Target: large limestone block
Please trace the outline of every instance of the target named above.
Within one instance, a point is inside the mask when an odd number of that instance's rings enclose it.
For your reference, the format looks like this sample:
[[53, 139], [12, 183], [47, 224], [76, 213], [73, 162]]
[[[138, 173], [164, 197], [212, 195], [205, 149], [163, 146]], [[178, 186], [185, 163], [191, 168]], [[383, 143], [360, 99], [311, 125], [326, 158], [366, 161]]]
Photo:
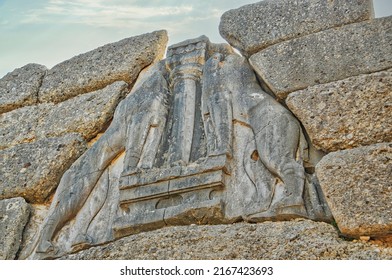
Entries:
[[8, 148], [21, 143], [25, 143], [34, 141], [36, 137], [36, 128], [38, 121], [42, 116], [43, 112], [39, 111], [37, 105], [33, 105], [17, 109], [0, 115], [0, 150]]
[[62, 137], [44, 139], [31, 143], [20, 144], [11, 148], [0, 151], [0, 199], [10, 198], [19, 196], [24, 197], [29, 203], [42, 203], [54, 191], [58, 184], [62, 175], [71, 165], [87, 148], [84, 140], [77, 134], [69, 134]]
[[42, 82], [44, 76], [47, 69], [45, 66], [36, 64], [28, 64], [20, 68], [18, 68], [4, 76], [4, 77], [0, 79], [0, 114], [13, 110], [20, 107], [29, 105], [36, 104], [38, 100], [38, 92]]
[[43, 104], [38, 106], [38, 111], [44, 111], [47, 107], [47, 112], [44, 117], [40, 119], [36, 129], [38, 138], [49, 137], [55, 137], [63, 135], [67, 133], [74, 132], [81, 134], [87, 141], [93, 138], [108, 125], [108, 123], [112, 118], [115, 110], [118, 104], [128, 91], [128, 84], [122, 81], [118, 81], [100, 90], [82, 95], [57, 104]]
[[346, 24], [367, 20], [373, 17], [373, 9], [372, 0], [336, 0], [332, 1], [318, 0], [265, 0], [260, 2], [244, 6], [237, 9], [228, 11], [222, 15], [219, 29], [222, 36], [233, 46], [242, 52], [244, 55], [249, 56], [269, 46], [277, 43]]
[[135, 81], [140, 71], [147, 66], [163, 57], [168, 39], [166, 31], [156, 31], [151, 33], [141, 35], [125, 39], [114, 43], [108, 44], [86, 53], [74, 57], [55, 66], [49, 70], [43, 81], [42, 87], [39, 92], [39, 100], [42, 102], [60, 102], [80, 94], [86, 93], [100, 89], [116, 81], [122, 80], [131, 84]]
[[267, 222], [255, 224], [238, 223], [227, 225], [199, 225], [176, 227], [168, 227], [151, 232], [146, 232], [126, 237], [104, 245], [95, 247], [64, 257], [64, 259], [80, 260], [115, 259], [119, 260], [130, 259], [181, 260], [187, 259], [196, 260], [204, 259], [213, 260], [243, 259], [306, 260], [365, 259], [392, 259], [392, 248], [380, 247], [367, 243], [347, 241], [339, 238], [337, 230], [331, 225], [321, 222], [315, 222], [308, 220], [296, 220], [287, 222]]
[[286, 100], [286, 104], [302, 123], [310, 137], [312, 142], [317, 148], [328, 152], [384, 142], [392, 142], [392, 121], [391, 117], [392, 91], [392, 69], [387, 71], [383, 71], [367, 75], [360, 75], [336, 82], [313, 86], [303, 90], [291, 93]]
[[86, 140], [92, 139], [107, 126], [108, 122], [112, 119], [116, 106], [128, 91], [128, 87], [127, 83], [119, 81], [112, 84], [100, 90], [72, 98], [66, 101], [57, 104], [47, 103], [25, 107], [0, 115], [0, 149], [4, 149], [18, 144], [32, 142], [47, 137], [57, 137], [72, 132], [80, 133]]
[[24, 229], [29, 217], [30, 212], [30, 208], [23, 198], [19, 197], [17, 198], [8, 199], [4, 200], [0, 200], [0, 260], [11, 260], [15, 258], [20, 246]]
[[251, 56], [250, 61], [256, 72], [272, 91], [281, 99], [285, 99], [288, 93], [314, 85], [340, 80], [353, 76], [381, 71], [392, 67], [392, 16], [361, 23], [352, 24], [337, 28], [324, 31], [288, 41], [271, 46]]
[[380, 236], [391, 234], [392, 228], [392, 143], [382, 143], [374, 145], [336, 152], [330, 153], [321, 160], [316, 167], [316, 171], [321, 186], [334, 217], [341, 232], [345, 235], [353, 237], [362, 236]]

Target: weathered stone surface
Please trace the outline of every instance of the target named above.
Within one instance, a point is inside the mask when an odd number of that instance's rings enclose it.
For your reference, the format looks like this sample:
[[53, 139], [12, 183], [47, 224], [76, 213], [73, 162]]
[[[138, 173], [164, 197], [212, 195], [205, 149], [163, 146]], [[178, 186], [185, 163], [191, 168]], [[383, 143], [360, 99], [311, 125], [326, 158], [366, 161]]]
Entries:
[[16, 145], [22, 143], [26, 143], [30, 142], [35, 141], [36, 137], [36, 129], [39, 119], [43, 117], [43, 112], [39, 110], [37, 105], [33, 105], [17, 109], [7, 113], [0, 115], [0, 150], [8, 148]]
[[166, 31], [157, 31], [150, 33], [141, 35], [125, 39], [115, 43], [108, 44], [86, 53], [74, 57], [55, 66], [49, 70], [43, 81], [42, 86], [39, 92], [39, 98], [40, 102], [60, 102], [80, 94], [86, 93], [100, 89], [116, 81], [124, 81], [131, 84], [135, 81], [140, 71], [147, 66], [163, 57], [168, 38], [167, 37]]
[[346, 241], [339, 238], [337, 230], [331, 225], [325, 223], [306, 220], [298, 220], [289, 222], [266, 222], [258, 224], [252, 224], [238, 223], [230, 225], [170, 227], [154, 231], [130, 236], [102, 246], [91, 248], [63, 258], [66, 259], [80, 260], [103, 259], [107, 260], [112, 259], [122, 260], [127, 259], [140, 259], [144, 260], [155, 259], [159, 260], [170, 259], [178, 260], [191, 259], [225, 260], [230, 259], [251, 259], [302, 260], [373, 259], [392, 259], [392, 249], [373, 245], [369, 243], [361, 242]]
[[47, 137], [58, 137], [73, 132], [79, 133], [87, 140], [94, 138], [98, 133], [104, 129], [112, 118], [117, 105], [128, 91], [126, 82], [118, 81], [100, 90], [79, 96], [57, 104], [47, 103], [30, 106], [18, 109], [0, 116], [0, 149], [4, 149], [22, 143], [32, 142]]
[[128, 84], [122, 81], [118, 81], [100, 90], [82, 95], [54, 105], [50, 104], [43, 104], [37, 107], [39, 111], [47, 111], [44, 117], [40, 119], [36, 129], [37, 138], [50, 137], [57, 137], [71, 132], [75, 132], [80, 134], [87, 140], [94, 138], [98, 133], [104, 129], [112, 118], [117, 105], [128, 92]]
[[352, 24], [337, 28], [324, 31], [288, 41], [271, 46], [251, 56], [250, 62], [257, 73], [278, 98], [285, 99], [288, 93], [318, 84], [341, 80], [353, 76], [381, 71], [392, 67], [392, 16], [361, 23]]
[[222, 36], [234, 47], [241, 51], [244, 55], [249, 56], [271, 45], [287, 40], [317, 32], [327, 29], [355, 22], [363, 21], [373, 17], [373, 7], [372, 0], [337, 0], [333, 1], [317, 0], [265, 0], [260, 2], [244, 6], [237, 9], [228, 11], [222, 15], [219, 29]]
[[[252, 70], [246, 60], [238, 56], [229, 56], [224, 59], [217, 57], [209, 60], [211, 69], [206, 67], [204, 84], [209, 88], [214, 99], [210, 108], [221, 108], [222, 101], [216, 98], [224, 92], [231, 92], [229, 113], [232, 110], [233, 118], [233, 136], [227, 136], [228, 139], [234, 138], [231, 148], [233, 152], [233, 165], [230, 171], [232, 178], [231, 185], [228, 189], [226, 209], [226, 215], [231, 212], [240, 213], [245, 220], [254, 222], [268, 219], [277, 220], [289, 219], [300, 216], [320, 220], [327, 220], [324, 204], [314, 183], [305, 171], [303, 165], [308, 159], [308, 144], [304, 137], [299, 123], [289, 111], [261, 89]], [[219, 117], [215, 116], [215, 123], [219, 125]]]
[[36, 64], [28, 64], [11, 72], [6, 75], [0, 79], [0, 114], [13, 110], [20, 107], [25, 106], [36, 104], [38, 101], [38, 92], [42, 82], [44, 76], [47, 69], [45, 66]]
[[392, 70], [388, 70], [367, 75], [362, 75], [353, 77], [343, 80], [320, 85], [316, 85], [303, 90], [291, 93], [286, 100], [287, 105], [303, 124], [315, 147], [328, 152], [384, 142], [392, 142], [392, 120], [391, 116], [392, 96]]
[[[82, 248], [93, 246], [127, 235], [159, 228], [168, 225], [228, 223], [241, 220], [256, 222], [268, 220], [285, 220], [303, 217], [321, 220], [329, 220], [327, 208], [317, 187], [302, 167], [309, 147], [298, 122], [288, 110], [261, 89], [252, 69], [245, 58], [238, 55], [217, 53], [209, 54], [210, 43], [207, 37], [203, 36], [169, 47], [167, 58], [154, 66], [137, 84], [136, 89], [121, 102], [109, 127], [87, 152], [82, 155], [63, 175], [43, 224], [36, 247], [29, 258], [55, 258]], [[101, 207], [104, 203], [120, 207], [114, 214], [114, 222], [106, 223], [105, 228], [111, 228], [114, 236], [106, 234], [104, 238], [95, 238], [90, 223], [97, 216], [109, 216]], [[110, 164], [124, 153], [123, 166], [119, 166], [119, 183], [110, 182]], [[60, 238], [67, 230], [67, 224], [76, 238]], [[106, 194], [113, 188], [118, 188], [118, 194], [110, 198]]]
[[0, 200], [0, 260], [11, 260], [15, 258], [20, 246], [24, 229], [29, 217], [30, 212], [30, 208], [23, 198], [19, 197], [17, 198], [8, 199], [4, 200]]
[[330, 208], [340, 230], [345, 235], [354, 237], [363, 236], [376, 236], [391, 235], [392, 229], [392, 143], [381, 143], [374, 145], [336, 152], [330, 153], [321, 160], [316, 167], [316, 172]]
[[[62, 252], [66, 252], [77, 251], [95, 244], [105, 243], [114, 239], [112, 225], [118, 211], [119, 182], [119, 178], [123, 168], [124, 152], [113, 161], [97, 180], [95, 189], [87, 199], [85, 205], [72, 221], [66, 225], [57, 237], [59, 247], [57, 248]], [[48, 215], [49, 205], [33, 205], [32, 212], [32, 216], [27, 224], [21, 249], [19, 256], [20, 259], [33, 259], [42, 258], [39, 253], [34, 252], [40, 237], [37, 233], [41, 231], [43, 222]], [[80, 177], [84, 179], [82, 172], [80, 170]]]
[[30, 204], [30, 216], [23, 233], [22, 243], [21, 243], [19, 252], [18, 253], [18, 259], [25, 259], [31, 252], [35, 242], [37, 238], [37, 232], [39, 232], [39, 228], [48, 211], [49, 205], [45, 204]]
[[52, 138], [42, 139], [33, 143], [29, 143], [21, 144], [11, 148], [0, 151], [0, 199], [9, 198], [20, 196], [25, 198], [29, 203], [37, 203], [44, 202], [47, 197], [54, 191], [58, 184], [62, 175], [70, 166], [86, 149], [86, 142], [77, 134], [69, 134], [59, 138]]
[[[103, 240], [90, 238], [87, 234], [91, 219], [97, 216], [102, 208], [95, 206], [100, 203], [118, 206], [119, 197], [111, 198], [105, 195], [108, 191], [100, 191], [101, 187], [107, 190], [118, 188], [118, 178], [112, 183], [107, 183], [108, 169], [110, 165], [124, 150], [126, 146], [141, 153], [146, 135], [152, 127], [162, 131], [164, 127], [166, 109], [164, 97], [167, 93], [166, 82], [159, 72], [159, 67], [163, 64], [158, 64], [156, 68], [151, 68], [150, 79], [145, 79], [144, 85], [139, 85], [137, 90], [126, 97], [117, 108], [111, 125], [87, 152], [82, 155], [62, 177], [47, 216], [43, 224], [39, 243], [37, 249], [31, 258], [40, 258], [56, 252], [51, 243], [53, 236], [61, 230], [60, 226], [77, 217], [78, 213], [89, 213], [82, 218], [81, 224], [76, 223], [77, 228], [74, 232], [80, 235], [77, 239], [71, 239], [67, 251], [78, 245], [90, 246], [96, 242], [107, 242], [111, 238]], [[154, 152], [153, 148], [147, 149], [146, 153]], [[90, 202], [87, 197], [97, 197]], [[129, 164], [125, 158], [120, 161]], [[96, 196], [96, 191], [104, 193]], [[113, 223], [109, 223], [106, 227], [111, 227]], [[120, 173], [125, 169], [120, 166]], [[60, 242], [58, 248], [63, 249]], [[83, 210], [84, 204], [88, 210]], [[117, 217], [114, 213], [112, 217]], [[131, 156], [128, 160], [132, 160]]]

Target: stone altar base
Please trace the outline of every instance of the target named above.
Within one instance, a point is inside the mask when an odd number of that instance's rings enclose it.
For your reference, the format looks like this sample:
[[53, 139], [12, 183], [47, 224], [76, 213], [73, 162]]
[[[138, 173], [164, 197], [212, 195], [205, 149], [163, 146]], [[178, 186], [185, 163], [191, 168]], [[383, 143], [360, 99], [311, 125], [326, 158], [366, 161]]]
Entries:
[[167, 225], [202, 224], [212, 224], [223, 223], [227, 220], [224, 214], [224, 203], [222, 199], [226, 184], [227, 177], [229, 173], [226, 154], [202, 159], [187, 166], [178, 166], [163, 168], [156, 168], [147, 172], [141, 169], [135, 171], [131, 174], [122, 176], [120, 180], [120, 207], [122, 211], [122, 216], [118, 217], [113, 225], [116, 238], [149, 230], [157, 229]]

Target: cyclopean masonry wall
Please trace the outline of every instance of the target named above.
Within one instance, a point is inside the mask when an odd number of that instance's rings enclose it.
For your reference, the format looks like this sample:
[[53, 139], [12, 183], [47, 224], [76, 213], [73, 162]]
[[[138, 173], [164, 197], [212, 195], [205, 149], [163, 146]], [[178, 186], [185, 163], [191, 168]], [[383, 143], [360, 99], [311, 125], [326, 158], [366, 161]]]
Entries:
[[[166, 31], [158, 31], [153, 33], [142, 35], [104, 46], [88, 53], [77, 56], [48, 70], [44, 66], [29, 64], [8, 74], [0, 80], [0, 128], [0, 199], [21, 197], [31, 204], [32, 215], [28, 227], [35, 229], [36, 224], [34, 214], [46, 211], [35, 211], [49, 202], [63, 174], [79, 156], [85, 152], [94, 140], [110, 123], [116, 106], [129, 92], [130, 85], [134, 83], [141, 69], [163, 58], [167, 38]], [[1, 252], [2, 256], [14, 258], [19, 249], [12, 246], [12, 251]], [[63, 86], [65, 81], [60, 77], [67, 77], [66, 83], [74, 85], [65, 87], [55, 86], [56, 81]], [[30, 232], [31, 237], [38, 233], [26, 228], [25, 232]], [[0, 230], [1, 237], [7, 233], [3, 226]], [[29, 242], [30, 236], [25, 236], [24, 244]], [[89, 81], [81, 84], [80, 76]], [[4, 206], [0, 217], [5, 219]], [[52, 99], [48, 98], [54, 92], [57, 97]], [[96, 62], [91, 57], [100, 62], [98, 67]], [[122, 65], [119, 69], [113, 65]], [[23, 231], [23, 226], [17, 228]], [[3, 251], [10, 247], [5, 246]]]
[[289, 111], [262, 90], [258, 84], [254, 73], [245, 59], [233, 53], [230, 47], [211, 44], [207, 37], [203, 36], [168, 47], [166, 58], [151, 68], [143, 79], [118, 106], [111, 125], [90, 149], [80, 157], [64, 175], [58, 187], [47, 216], [42, 225], [41, 234], [30, 258], [53, 258], [94, 245], [105, 243], [124, 236], [172, 225], [232, 223], [243, 220], [253, 222], [299, 218], [308, 218], [321, 221], [331, 221], [331, 217], [315, 177], [305, 172], [304, 161], [308, 160], [308, 145], [298, 122]]
[[[238, 26], [244, 26], [253, 19], [254, 11], [267, 11], [280, 1], [267, 0], [229, 12], [223, 16], [220, 31], [229, 41], [235, 43], [240, 42], [245, 55], [250, 55], [250, 61], [262, 83], [268, 89], [297, 116], [315, 148], [329, 154], [316, 166], [316, 174], [341, 233], [351, 237], [367, 236], [373, 238], [383, 238], [391, 234], [389, 217], [392, 212], [391, 189], [391, 159], [390, 155], [391, 135], [391, 113], [392, 91], [390, 80], [390, 68], [392, 68], [392, 16], [373, 20], [372, 12], [367, 9], [372, 7], [371, 1], [344, 1], [348, 6], [334, 1], [328, 4], [324, 1], [296, 1], [300, 7], [308, 7], [314, 5], [325, 10], [325, 14], [329, 14], [330, 5], [335, 5], [336, 21], [320, 28], [311, 23], [306, 29], [301, 25], [299, 34], [292, 34], [286, 30], [292, 30], [278, 20], [263, 21], [258, 25], [251, 25], [247, 32], [255, 32], [268, 22], [270, 33], [279, 35], [272, 40], [268, 31], [265, 36], [259, 35], [258, 45], [253, 41], [248, 40], [249, 34], [245, 35], [235, 29], [229, 29], [230, 23], [237, 22]], [[338, 16], [342, 12], [348, 15], [344, 17], [345, 22]], [[317, 14], [318, 10], [303, 13]], [[282, 1], [289, 6], [292, 1]], [[306, 17], [296, 22], [306, 22]], [[317, 20], [324, 21], [321, 15]], [[294, 22], [291, 26], [296, 31]], [[250, 49], [257, 50], [250, 53]]]
[[[391, 200], [390, 111], [391, 95], [390, 78], [391, 18], [373, 19], [372, 1], [271, 1], [267, 0], [224, 13], [220, 27], [221, 34], [245, 56], [239, 56], [228, 44], [212, 44], [205, 35], [170, 46], [163, 60], [167, 37], [163, 30], [124, 40], [78, 56], [47, 70], [42, 66], [29, 65], [1, 78], [0, 114], [1, 132], [0, 193], [3, 205], [9, 204], [9, 198], [22, 196], [29, 204], [30, 218], [18, 220], [12, 245], [0, 252], [3, 258], [38, 259], [57, 258], [87, 259], [96, 258], [146, 258], [143, 252], [138, 255], [124, 253], [123, 249], [148, 251], [147, 258], [293, 258], [299, 259], [352, 258], [392, 258], [388, 244], [391, 234]], [[191, 251], [202, 245], [205, 227], [212, 233], [206, 239], [222, 242], [234, 234], [240, 238], [236, 251], [227, 252], [222, 246], [211, 246], [223, 254], [205, 251], [204, 255], [183, 254], [184, 247], [175, 245], [178, 238]], [[157, 246], [154, 251], [134, 244], [148, 238], [151, 245], [163, 235], [173, 238], [170, 256]], [[240, 248], [249, 251], [244, 244], [275, 235], [286, 245], [279, 249], [275, 240], [260, 245], [260, 254], [246, 254]], [[338, 233], [354, 239], [371, 240], [358, 246], [338, 237]], [[72, 79], [93, 67], [100, 69], [81, 81]], [[279, 17], [269, 16], [278, 3], [280, 15], [289, 19], [283, 24]], [[284, 254], [278, 250], [306, 251], [310, 254]], [[274, 246], [276, 253], [268, 254], [262, 246]], [[237, 232], [250, 231], [249, 239]], [[11, 96], [10, 92], [17, 92], [20, 87], [20, 97]], [[39, 76], [35, 68], [48, 72]], [[192, 240], [193, 232], [202, 239]], [[293, 9], [300, 11], [291, 19]], [[319, 251], [309, 248], [317, 243]], [[331, 225], [335, 220], [340, 232]], [[0, 234], [6, 234], [6, 229], [0, 228]], [[333, 47], [322, 42], [335, 42]], [[319, 233], [317, 238], [308, 232]], [[252, 225], [237, 222], [257, 223]]]
[[222, 15], [219, 29], [221, 34], [233, 47], [237, 48], [240, 52], [248, 57], [266, 48], [275, 44], [325, 30], [335, 28], [352, 23], [364, 21], [368, 20], [374, 17], [373, 4], [371, 0], [341, 0], [329, 1], [317, 0], [313, 1], [305, 0], [265, 0], [228, 11]]

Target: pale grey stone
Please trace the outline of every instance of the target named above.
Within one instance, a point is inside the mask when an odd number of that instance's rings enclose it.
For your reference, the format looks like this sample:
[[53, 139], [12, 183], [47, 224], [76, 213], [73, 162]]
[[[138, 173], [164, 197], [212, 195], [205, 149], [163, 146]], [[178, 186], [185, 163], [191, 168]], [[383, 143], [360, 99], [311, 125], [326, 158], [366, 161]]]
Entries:
[[70, 230], [69, 238], [65, 243], [67, 247], [64, 251], [78, 250], [81, 248], [88, 247], [92, 244], [99, 244], [107, 242], [115, 238], [113, 229], [113, 225], [117, 216], [119, 201], [119, 179], [123, 170], [124, 156], [124, 152], [120, 156], [115, 159], [105, 171], [97, 183], [95, 190], [85, 203], [87, 207], [83, 207], [75, 218], [74, 224]]
[[[160, 181], [152, 180], [152, 183], [143, 184], [139, 181], [136, 181], [138, 185], [125, 184], [120, 186], [120, 205], [122, 210], [130, 213], [117, 219], [114, 225], [114, 229], [116, 237], [121, 237], [125, 235], [134, 234], [143, 231], [156, 229], [167, 225], [190, 224], [208, 224], [221, 223], [226, 221], [223, 211], [223, 205], [217, 194], [224, 186], [224, 179], [225, 175], [223, 171], [226, 161], [225, 157], [221, 157], [223, 162], [219, 164], [222, 168], [220, 171], [217, 166], [213, 166], [213, 170], [208, 168], [209, 164], [205, 165], [205, 170], [194, 169], [185, 167], [181, 168], [180, 175], [172, 176]], [[149, 177], [150, 174], [143, 174], [143, 177]], [[210, 197], [213, 192], [215, 198]]]
[[128, 91], [126, 82], [116, 82], [100, 90], [79, 96], [57, 104], [47, 103], [30, 106], [25, 107], [0, 115], [0, 149], [4, 149], [18, 144], [31, 142], [48, 137], [58, 137], [73, 132], [81, 134], [87, 141], [93, 138], [100, 132], [104, 130], [113, 116], [115, 108]]
[[112, 118], [115, 110], [118, 104], [125, 96], [128, 92], [128, 84], [124, 82], [120, 81], [107, 86], [102, 89], [73, 98], [57, 104], [43, 104], [38, 106], [37, 110], [41, 112], [47, 112], [39, 120], [36, 130], [36, 137], [39, 139], [46, 137], [56, 137], [73, 132], [78, 133], [84, 137], [87, 141], [95, 137], [97, 134], [105, 129]]
[[[227, 190], [225, 203], [226, 217], [234, 217], [238, 215], [248, 221], [277, 220], [288, 219], [296, 217], [308, 217], [314, 219], [328, 220], [330, 215], [319, 191], [315, 185], [315, 181], [305, 173], [304, 162], [308, 160], [308, 146], [298, 122], [290, 112], [261, 89], [251, 68], [245, 59], [236, 55], [230, 55], [225, 57], [217, 53], [207, 61], [203, 74], [203, 86], [202, 101], [209, 101], [204, 111], [207, 135], [207, 149], [214, 151], [214, 143], [221, 143], [223, 150], [228, 149], [228, 154], [232, 153], [233, 161], [229, 166], [228, 171], [231, 176], [226, 181]], [[232, 122], [234, 127], [229, 127]]]
[[370, 19], [374, 16], [372, 0], [336, 0], [332, 1], [318, 0], [265, 0], [252, 4], [243, 6], [226, 12], [222, 15], [219, 30], [221, 35], [234, 47], [241, 51], [245, 56], [249, 56], [271, 45], [281, 42], [324, 30]]
[[262, 260], [266, 259], [281, 260], [352, 260], [356, 259], [363, 260], [392, 259], [392, 249], [358, 241], [354, 242], [341, 239], [337, 231], [332, 225], [320, 222], [315, 222], [308, 220], [296, 220], [288, 222], [267, 222], [256, 224], [237, 223], [229, 225], [210, 225], [176, 226], [168, 227], [151, 232], [145, 232], [120, 239], [110, 243], [66, 256], [62, 259], [81, 260], [123, 260], [127, 259], [154, 260], [201, 260], [205, 259], [212, 260], [228, 260], [233, 259]]
[[59, 138], [54, 138], [42, 139], [36, 142], [17, 145], [11, 148], [0, 151], [0, 199], [10, 198], [20, 196], [24, 198], [31, 203], [43, 203], [56, 188], [62, 175], [71, 165], [86, 149], [86, 143], [78, 134], [69, 134]]
[[271, 46], [251, 56], [250, 62], [259, 76], [279, 99], [285, 99], [290, 92], [303, 89], [310, 86], [344, 79], [353, 76], [381, 71], [392, 67], [392, 16], [384, 18], [380, 18], [365, 22], [352, 24], [337, 28], [324, 31], [288, 41]]
[[[249, 114], [252, 127], [255, 134], [257, 153], [255, 156], [260, 158], [263, 163], [271, 173], [277, 174], [284, 185], [284, 190], [280, 200], [271, 205], [274, 211], [273, 215], [288, 215], [291, 213], [306, 217], [306, 212], [304, 204], [303, 196], [306, 178], [303, 163], [308, 157], [308, 145], [305, 138], [299, 123], [289, 111], [270, 96], [264, 93], [264, 95], [258, 96], [258, 104], [250, 109]], [[270, 198], [271, 204], [274, 197], [278, 197], [278, 193], [271, 188]], [[289, 213], [285, 212], [289, 209]]]
[[45, 66], [36, 64], [28, 64], [20, 68], [18, 68], [4, 76], [4, 77], [0, 79], [0, 114], [13, 110], [20, 107], [31, 105], [38, 103], [38, 92], [47, 69]]
[[36, 140], [36, 128], [38, 124], [39, 119], [43, 117], [44, 113], [38, 109], [38, 105], [33, 105], [20, 108], [0, 115], [0, 150], [12, 147], [19, 144], [32, 142]]
[[[226, 153], [230, 153], [227, 143], [228, 137], [223, 141], [219, 131], [212, 132], [219, 137], [210, 134], [210, 128], [207, 133], [203, 117], [209, 112], [212, 118], [219, 118], [220, 112], [212, 112], [207, 104], [212, 101], [207, 92], [201, 86], [204, 77], [203, 72], [204, 65], [212, 49], [221, 49], [228, 54], [232, 52], [223, 45], [219, 48], [215, 45], [210, 46], [209, 39], [204, 36], [198, 38], [185, 41], [169, 47], [166, 62], [166, 68], [171, 72], [167, 74], [173, 99], [169, 100], [172, 106], [169, 115], [167, 130], [160, 152], [164, 159], [161, 164], [159, 160], [150, 166], [140, 162], [145, 160], [147, 156], [140, 156], [132, 149], [127, 148], [126, 154], [133, 155], [133, 161], [125, 162], [125, 167], [131, 167], [124, 171], [124, 175], [129, 175], [120, 189], [120, 204], [127, 214], [118, 218], [114, 227], [117, 237], [146, 230], [151, 230], [169, 224], [212, 223], [225, 222], [221, 198], [221, 190], [224, 186], [226, 163]], [[225, 116], [221, 120], [220, 126], [230, 126], [232, 118], [227, 116], [227, 110]], [[207, 138], [207, 143], [203, 142], [202, 138]], [[209, 142], [210, 135], [213, 139]], [[214, 160], [219, 157], [218, 161]]]
[[[119, 196], [118, 189], [119, 178], [123, 168], [123, 164], [124, 152], [119, 157], [115, 159], [101, 175], [96, 183], [94, 191], [86, 200], [85, 205], [76, 216], [74, 220], [64, 226], [63, 229], [57, 237], [58, 243], [57, 243], [59, 251], [66, 252], [77, 251], [95, 244], [104, 243], [114, 239], [112, 225], [117, 213]], [[42, 258], [41, 254], [34, 252], [40, 237], [38, 233], [42, 230], [42, 225], [49, 212], [50, 205], [37, 204], [33, 206], [33, 213], [27, 226], [24, 238], [24, 242], [19, 255], [19, 259], [38, 259]]]
[[217, 44], [210, 42], [207, 50], [208, 52], [208, 56], [210, 57], [216, 53], [219, 53], [225, 56], [227, 56], [235, 53], [233, 49], [229, 44], [225, 43], [221, 43]]
[[170, 72], [170, 83], [172, 85], [172, 93], [175, 97], [173, 103], [173, 119], [169, 141], [170, 142], [169, 153], [169, 161], [173, 163], [177, 161], [185, 165], [192, 161], [191, 156], [193, 141], [193, 135], [195, 127], [198, 124], [196, 120], [197, 102], [198, 95], [197, 88], [200, 82], [204, 64], [207, 58], [207, 48], [209, 41], [207, 37], [203, 36], [193, 40], [188, 40], [169, 47], [167, 55], [166, 64]]
[[78, 95], [104, 88], [108, 85], [121, 80], [131, 84], [135, 81], [140, 71], [144, 68], [163, 57], [168, 38], [167, 37], [166, 31], [162, 30], [133, 37], [127, 38], [117, 42], [105, 45], [89, 52], [81, 54], [59, 64], [50, 69], [44, 79], [39, 92], [39, 98], [40, 102], [52, 102], [57, 103]]
[[[135, 167], [134, 163], [138, 162], [134, 157], [140, 156], [143, 151], [143, 145], [153, 139], [146, 141], [146, 137], [151, 130], [158, 133], [164, 129], [165, 116], [167, 109], [165, 103], [167, 92], [167, 84], [159, 71], [159, 65], [146, 74], [150, 77], [124, 100], [118, 106], [111, 124], [104, 134], [98, 139], [90, 149], [79, 158], [63, 176], [58, 187], [47, 216], [43, 224], [39, 241], [32, 258], [44, 258], [56, 253], [51, 242], [54, 235], [60, 231], [64, 224], [75, 218], [82, 209], [91, 193], [109, 165], [126, 149], [130, 151], [130, 155], [125, 154], [124, 163]], [[102, 203], [102, 197], [85, 206], [92, 209], [88, 217], [94, 218], [100, 209], [93, 204]], [[95, 241], [86, 237], [83, 245], [91, 246]], [[106, 202], [117, 206], [119, 198]], [[89, 223], [88, 219], [84, 218], [85, 222]], [[82, 230], [81, 235], [86, 234]], [[160, 139], [159, 135], [154, 136]], [[152, 152], [148, 149], [147, 153]]]
[[[42, 227], [36, 248], [30, 258], [55, 258], [82, 248], [93, 246], [127, 235], [171, 225], [228, 223], [243, 220], [254, 222], [269, 220], [283, 220], [304, 217], [320, 220], [329, 219], [318, 189], [310, 175], [305, 173], [303, 161], [308, 148], [299, 124], [289, 111], [262, 90], [258, 84], [255, 74], [245, 58], [238, 55], [217, 53], [210, 54], [210, 43], [207, 37], [203, 36], [169, 47], [166, 59], [153, 67], [137, 82], [134, 90], [118, 106], [110, 126], [88, 151], [75, 162], [62, 178]], [[96, 216], [109, 217], [102, 207], [104, 203], [119, 206], [113, 222], [104, 227], [113, 229], [113, 235], [105, 234], [97, 238], [89, 224]], [[110, 164], [123, 155], [121, 170], [117, 183], [110, 183]], [[119, 192], [111, 198], [107, 195], [114, 186]], [[74, 238], [66, 238], [68, 225]], [[261, 133], [262, 127], [269, 126], [267, 133]], [[275, 130], [279, 133], [272, 135], [266, 135]], [[285, 136], [282, 131], [293, 132]]]
[[392, 121], [391, 117], [392, 95], [392, 70], [388, 70], [371, 74], [352, 77], [340, 81], [309, 87], [307, 89], [291, 93], [286, 100], [286, 103], [290, 109], [298, 118], [304, 126], [312, 142], [316, 148], [321, 149], [328, 152], [379, 143], [392, 141]]
[[48, 204], [30, 204], [30, 216], [23, 233], [22, 243], [21, 243], [19, 252], [18, 253], [18, 259], [25, 259], [31, 252], [34, 246], [34, 242], [37, 237], [37, 232], [39, 232], [39, 228], [47, 213], [49, 206]]
[[26, 224], [29, 218], [30, 210], [29, 204], [27, 204], [23, 198], [19, 197], [15, 198], [0, 200], [0, 260], [10, 260], [15, 259], [17, 253], [18, 253], [22, 239], [23, 232]]
[[352, 237], [367, 236], [373, 237], [389, 235], [392, 231], [392, 143], [381, 143], [378, 144], [341, 151], [331, 153], [324, 157], [316, 166], [316, 172], [330, 208], [338, 226], [343, 235]]

